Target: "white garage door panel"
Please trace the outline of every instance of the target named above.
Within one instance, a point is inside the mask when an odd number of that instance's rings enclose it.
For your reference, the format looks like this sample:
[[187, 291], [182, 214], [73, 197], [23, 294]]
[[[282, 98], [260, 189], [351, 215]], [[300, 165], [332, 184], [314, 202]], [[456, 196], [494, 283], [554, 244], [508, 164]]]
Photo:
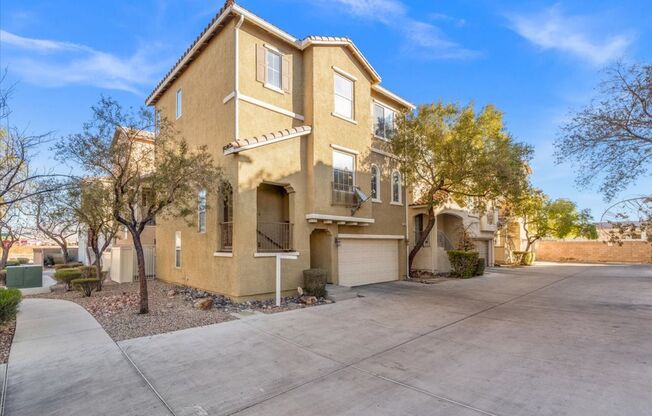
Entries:
[[343, 286], [353, 286], [397, 280], [398, 280], [398, 244], [396, 240], [349, 240], [343, 239], [340, 244], [338, 255], [339, 284]]

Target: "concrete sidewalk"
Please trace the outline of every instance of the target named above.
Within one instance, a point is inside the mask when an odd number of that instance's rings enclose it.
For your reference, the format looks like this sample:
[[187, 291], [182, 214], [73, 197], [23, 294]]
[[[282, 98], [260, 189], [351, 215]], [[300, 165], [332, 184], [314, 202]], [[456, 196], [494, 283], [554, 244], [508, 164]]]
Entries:
[[49, 415], [71, 416], [75, 415], [84, 416], [104, 414], [107, 408], [114, 415], [167, 415], [171, 414], [94, 318], [79, 305], [67, 301], [39, 299], [25, 299], [21, 304], [7, 370], [8, 376], [5, 415], [18, 416]]

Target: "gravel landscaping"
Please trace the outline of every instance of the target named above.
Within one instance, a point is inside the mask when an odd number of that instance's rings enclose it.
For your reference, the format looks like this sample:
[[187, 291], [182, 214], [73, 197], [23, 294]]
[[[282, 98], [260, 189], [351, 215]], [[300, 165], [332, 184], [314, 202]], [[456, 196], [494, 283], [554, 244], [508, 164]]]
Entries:
[[[65, 292], [63, 285], [54, 285], [51, 293], [28, 296], [25, 298], [38, 298], [61, 299], [72, 301], [82, 306], [91, 313], [113, 339], [117, 341], [169, 332], [188, 328], [213, 324], [238, 319], [233, 313], [254, 312], [273, 313], [318, 305], [331, 302], [324, 299], [307, 299], [309, 306], [296, 297], [284, 298], [281, 307], [276, 307], [273, 300], [233, 303], [227, 298], [191, 288], [183, 287], [155, 280], [149, 280], [148, 285], [150, 313], [143, 315], [137, 313], [139, 299], [137, 282], [120, 284], [110, 281], [105, 283], [101, 292], [94, 292], [91, 297], [84, 297], [81, 293], [74, 291]], [[199, 308], [200, 302], [206, 309]]]
[[0, 324], [0, 364], [7, 363], [9, 355], [11, 345], [15, 330], [16, 321], [14, 319], [4, 324]]

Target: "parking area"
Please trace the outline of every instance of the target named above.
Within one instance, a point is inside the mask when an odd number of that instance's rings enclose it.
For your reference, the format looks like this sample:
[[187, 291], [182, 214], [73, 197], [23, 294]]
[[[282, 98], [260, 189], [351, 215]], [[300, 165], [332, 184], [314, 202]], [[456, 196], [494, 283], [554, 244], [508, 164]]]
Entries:
[[[119, 414], [240, 415], [403, 415], [652, 415], [652, 347], [652, 267], [646, 266], [541, 264], [528, 268], [491, 270], [486, 276], [467, 280], [452, 280], [430, 285], [407, 282], [393, 282], [359, 288], [363, 297], [314, 308], [261, 316], [117, 343], [137, 368], [132, 376], [144, 378], [164, 406], [152, 409], [151, 394], [140, 404], [131, 394], [131, 414], [121, 405]], [[55, 414], [76, 414], [74, 400], [68, 402], [68, 411]]]

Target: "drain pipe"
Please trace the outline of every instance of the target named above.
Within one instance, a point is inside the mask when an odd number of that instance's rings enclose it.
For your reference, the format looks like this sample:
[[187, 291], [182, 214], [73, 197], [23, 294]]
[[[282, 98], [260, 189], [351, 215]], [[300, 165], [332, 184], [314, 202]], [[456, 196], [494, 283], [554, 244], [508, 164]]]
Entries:
[[234, 105], [235, 115], [234, 119], [235, 121], [234, 132], [235, 140], [239, 139], [239, 30], [244, 21], [244, 15], [240, 15], [240, 17], [234, 28], [234, 45], [235, 51], [234, 74]]

